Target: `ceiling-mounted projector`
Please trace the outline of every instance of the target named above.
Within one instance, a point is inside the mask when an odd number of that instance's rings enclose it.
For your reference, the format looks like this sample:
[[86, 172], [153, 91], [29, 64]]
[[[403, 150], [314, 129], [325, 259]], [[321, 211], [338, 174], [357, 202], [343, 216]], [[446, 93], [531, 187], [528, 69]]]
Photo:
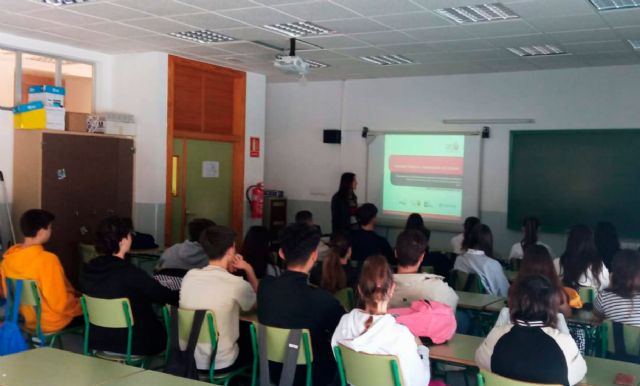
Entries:
[[304, 77], [309, 71], [309, 64], [300, 57], [295, 54], [295, 47], [296, 39], [291, 37], [290, 42], [290, 47], [288, 55], [278, 55], [274, 62], [274, 66], [279, 69], [283, 72], [287, 74], [291, 74], [298, 75]]
[[309, 70], [309, 64], [302, 59], [301, 57], [297, 56], [280, 56], [275, 58], [274, 65], [275, 67], [288, 74], [296, 74], [302, 76], [306, 75]]

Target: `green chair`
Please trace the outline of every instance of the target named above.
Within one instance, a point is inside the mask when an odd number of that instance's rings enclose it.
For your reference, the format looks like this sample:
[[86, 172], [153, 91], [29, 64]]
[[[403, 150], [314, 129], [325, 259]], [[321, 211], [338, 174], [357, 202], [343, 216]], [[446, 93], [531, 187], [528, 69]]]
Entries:
[[[253, 364], [244, 366], [227, 373], [219, 374], [215, 374], [215, 362], [212, 362], [208, 371], [208, 382], [215, 384], [222, 384], [227, 386], [232, 379], [237, 376], [247, 376], [252, 378], [252, 386], [256, 386], [257, 374], [257, 354], [255, 344], [255, 326], [251, 325], [252, 342], [254, 357]], [[215, 315], [213, 311], [207, 310], [205, 314], [205, 319], [200, 331], [197, 343], [211, 344], [211, 352], [216, 352], [219, 338]], [[194, 310], [178, 309], [178, 335], [181, 341], [188, 342], [192, 327], [195, 313]], [[163, 315], [167, 329], [167, 353], [170, 346], [170, 339], [172, 335], [170, 329], [170, 307], [166, 306], [163, 309]], [[169, 359], [166, 355], [164, 359]]]
[[469, 273], [458, 270], [453, 270], [451, 273], [451, 282], [453, 286], [454, 290], [461, 291], [479, 293], [486, 293], [483, 287], [479, 276], [473, 273]]
[[585, 304], [593, 304], [593, 303], [595, 299], [595, 289], [591, 287], [579, 287], [578, 289], [578, 293], [584, 305]]
[[354, 385], [381, 386], [402, 386], [402, 381], [401, 372], [399, 366], [399, 361], [397, 357], [392, 355], [387, 355], [369, 354], [357, 352], [341, 344], [334, 348], [334, 352], [337, 363], [341, 386]]
[[[46, 346], [63, 348], [61, 337], [68, 334], [82, 334], [82, 327], [75, 327], [53, 332], [43, 332], [41, 325], [42, 306], [41, 297], [36, 281], [23, 279], [6, 278], [7, 297], [7, 306], [5, 309], [10, 313], [12, 301], [19, 301], [21, 305], [34, 307], [35, 319], [36, 324], [34, 329], [21, 325], [21, 329], [26, 333], [29, 342], [38, 347]], [[15, 284], [18, 280], [23, 282], [21, 297], [19, 300], [14, 298]], [[11, 315], [6, 316], [9, 320]]]
[[509, 270], [518, 272], [520, 269], [522, 262], [523, 259], [519, 258], [511, 258], [508, 264]]
[[[640, 326], [625, 325], [621, 323], [605, 319], [601, 325], [602, 347], [602, 351], [609, 358], [625, 361], [640, 363]], [[622, 334], [621, 341], [616, 344], [615, 333], [616, 335], [616, 327]], [[624, 346], [622, 347], [615, 347], [617, 346]]]
[[346, 311], [349, 312], [355, 307], [354, 292], [352, 288], [348, 287], [341, 290], [337, 291], [334, 295]]
[[432, 266], [421, 266], [420, 268], [420, 272], [423, 273], [434, 274], [434, 267]]
[[94, 245], [82, 243], [78, 243], [78, 252], [81, 257], [82, 263], [86, 264], [98, 256], [98, 254], [96, 250]]
[[558, 384], [542, 384], [526, 382], [511, 379], [495, 374], [481, 368], [477, 376], [477, 385], [480, 386], [562, 386]]
[[[90, 355], [112, 361], [124, 363], [128, 365], [137, 366], [144, 368], [148, 365], [151, 357], [136, 355], [132, 355], [132, 349], [133, 329], [134, 321], [129, 298], [104, 299], [92, 297], [84, 294], [81, 298], [81, 302], [85, 323], [85, 330], [83, 348], [84, 355]], [[91, 325], [107, 328], [120, 329], [127, 328], [127, 345], [125, 353], [117, 353], [95, 350], [90, 350], [89, 334]]]
[[[288, 345], [288, 340], [291, 329], [286, 329], [268, 326], [264, 326], [266, 329], [266, 339], [267, 361], [284, 364]], [[301, 348], [298, 352], [297, 365], [306, 365], [306, 386], [313, 386], [312, 375], [313, 354], [311, 344], [311, 337], [308, 329], [303, 329], [301, 337]]]

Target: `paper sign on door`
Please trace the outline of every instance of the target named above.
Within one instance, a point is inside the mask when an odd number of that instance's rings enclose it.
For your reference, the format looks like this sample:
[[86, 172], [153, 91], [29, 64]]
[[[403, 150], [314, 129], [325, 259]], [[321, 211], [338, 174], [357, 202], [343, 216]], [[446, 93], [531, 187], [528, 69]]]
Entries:
[[203, 161], [202, 166], [202, 177], [205, 178], [218, 178], [219, 176], [219, 161]]

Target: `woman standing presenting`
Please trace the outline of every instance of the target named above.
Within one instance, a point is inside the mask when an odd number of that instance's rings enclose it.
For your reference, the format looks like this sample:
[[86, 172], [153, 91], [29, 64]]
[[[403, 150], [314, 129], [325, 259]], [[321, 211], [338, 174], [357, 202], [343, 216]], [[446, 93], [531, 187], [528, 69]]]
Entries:
[[357, 198], [354, 192], [357, 186], [357, 182], [355, 174], [350, 172], [342, 173], [339, 189], [332, 198], [331, 202], [332, 224], [332, 229], [333, 233], [340, 230], [350, 231], [355, 223], [352, 219], [358, 207]]

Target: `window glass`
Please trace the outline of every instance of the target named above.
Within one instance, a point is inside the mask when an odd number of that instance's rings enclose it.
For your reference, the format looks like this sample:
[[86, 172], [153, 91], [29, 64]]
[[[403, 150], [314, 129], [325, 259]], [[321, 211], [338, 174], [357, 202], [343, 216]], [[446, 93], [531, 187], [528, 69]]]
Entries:
[[93, 65], [89, 64], [70, 61], [62, 61], [62, 84], [65, 89], [65, 107], [68, 112], [89, 113], [93, 112]]
[[50, 85], [55, 86], [56, 59], [50, 57], [24, 53], [22, 55], [22, 80], [21, 103], [28, 103], [28, 91], [29, 87], [39, 85]]
[[15, 103], [15, 71], [16, 53], [14, 52], [0, 49], [0, 106], [7, 107], [12, 107]]

